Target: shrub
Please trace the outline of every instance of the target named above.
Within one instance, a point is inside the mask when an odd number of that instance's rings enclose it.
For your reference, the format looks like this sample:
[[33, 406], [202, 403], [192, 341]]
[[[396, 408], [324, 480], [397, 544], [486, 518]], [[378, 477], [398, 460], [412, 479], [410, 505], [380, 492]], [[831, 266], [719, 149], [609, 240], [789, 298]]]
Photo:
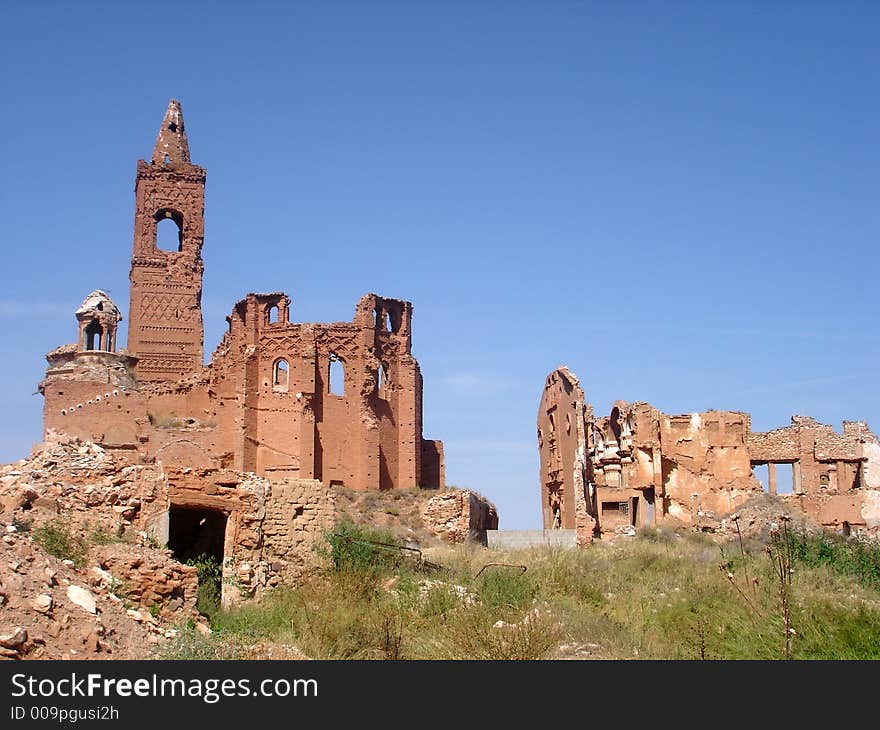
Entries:
[[294, 590], [286, 587], [280, 587], [264, 595], [262, 602], [245, 604], [229, 610], [220, 610], [214, 613], [211, 618], [212, 629], [222, 635], [236, 635], [244, 637], [251, 641], [262, 638], [274, 637], [293, 626], [298, 621], [303, 610], [303, 601]]
[[673, 543], [681, 537], [673, 530], [663, 527], [656, 527], [646, 526], [641, 528], [637, 532], [638, 538], [644, 540], [654, 543]]
[[64, 560], [71, 560], [76, 564], [82, 564], [87, 556], [88, 544], [84, 539], [73, 532], [69, 524], [57, 519], [33, 530], [34, 539], [47, 552], [57, 558]]
[[326, 535], [326, 545], [318, 549], [326, 552], [336, 571], [352, 571], [362, 573], [385, 573], [403, 564], [404, 558], [395, 548], [401, 546], [400, 542], [391, 532], [375, 528], [343, 522], [337, 524], [334, 530]]
[[178, 637], [172, 642], [164, 644], [159, 654], [159, 658], [167, 660], [227, 660], [242, 659], [246, 648], [241, 641], [237, 641], [234, 637], [205, 636], [196, 630], [193, 625], [188, 625], [183, 629]]
[[420, 603], [419, 608], [420, 617], [427, 618], [441, 617], [461, 606], [461, 598], [446, 584], [439, 584], [433, 586], [429, 589]]
[[509, 620], [499, 624], [498, 614], [484, 606], [461, 607], [450, 615], [444, 625], [443, 643], [450, 658], [478, 660], [535, 660], [545, 658], [559, 643], [562, 633], [558, 622], [549, 611], [539, 609], [523, 614], [506, 615]]
[[210, 619], [216, 614], [220, 607], [222, 580], [222, 567], [214, 557], [203, 554], [196, 558], [187, 560], [187, 565], [197, 567], [198, 585], [196, 607], [198, 611]]
[[809, 567], [825, 566], [837, 573], [854, 577], [857, 581], [866, 587], [880, 590], [880, 546], [855, 538], [846, 538], [825, 532], [813, 534], [801, 529], [788, 529], [775, 532], [771, 538], [771, 547], [786, 551], [791, 555], [793, 560]]
[[527, 572], [522, 574], [518, 569], [504, 566], [493, 566], [485, 571], [479, 578], [479, 598], [486, 606], [497, 607], [521, 608], [531, 603], [536, 593], [536, 588]]

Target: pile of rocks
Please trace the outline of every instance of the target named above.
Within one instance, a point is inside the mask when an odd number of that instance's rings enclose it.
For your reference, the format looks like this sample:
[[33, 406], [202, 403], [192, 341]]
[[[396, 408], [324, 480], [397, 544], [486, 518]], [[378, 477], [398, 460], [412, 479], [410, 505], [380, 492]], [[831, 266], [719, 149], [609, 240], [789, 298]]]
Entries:
[[736, 538], [740, 535], [744, 538], [766, 541], [771, 531], [778, 525], [781, 518], [791, 520], [801, 529], [809, 531], [821, 530], [821, 527], [807, 519], [802, 513], [794, 509], [781, 497], [770, 495], [759, 495], [749, 499], [733, 513], [721, 517], [708, 512], [698, 512], [693, 528], [697, 531], [708, 533], [720, 540], [728, 540]]
[[29, 532], [7, 522], [0, 522], [3, 538], [0, 542], [0, 657], [53, 659], [78, 658], [145, 658], [153, 654], [165, 640], [174, 639], [186, 623], [203, 624], [195, 609], [196, 591], [195, 569], [176, 563], [166, 551], [132, 544], [113, 544], [93, 549], [81, 565], [48, 555]]
[[35, 509], [48, 516], [62, 515], [74, 525], [89, 522], [93, 527], [100, 526], [112, 533], [123, 530], [134, 521], [144, 504], [154, 500], [165, 482], [164, 474], [154, 465], [128, 465], [107, 452], [99, 445], [74, 439], [50, 438], [27, 459], [0, 467], [0, 513], [7, 515]]

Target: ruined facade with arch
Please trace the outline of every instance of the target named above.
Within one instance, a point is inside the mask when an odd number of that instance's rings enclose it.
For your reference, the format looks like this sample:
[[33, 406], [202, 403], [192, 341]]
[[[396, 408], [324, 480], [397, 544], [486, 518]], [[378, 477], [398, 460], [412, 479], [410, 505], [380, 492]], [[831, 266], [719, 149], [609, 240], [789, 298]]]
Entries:
[[[40, 388], [44, 398], [44, 430], [92, 440], [133, 460], [193, 468], [232, 469], [267, 477], [307, 479], [364, 490], [444, 486], [443, 444], [422, 436], [422, 376], [411, 350], [413, 304], [368, 293], [355, 306], [350, 322], [297, 323], [290, 297], [283, 292], [249, 293], [230, 308], [227, 331], [208, 363], [204, 364], [202, 293], [206, 170], [192, 162], [180, 103], [170, 101], [150, 160], [137, 162], [127, 347], [117, 352], [116, 324], [123, 318], [118, 307], [102, 289], [91, 293], [77, 312], [77, 344], [61, 346], [48, 355], [49, 368]], [[160, 228], [172, 229], [171, 245], [159, 245]]]

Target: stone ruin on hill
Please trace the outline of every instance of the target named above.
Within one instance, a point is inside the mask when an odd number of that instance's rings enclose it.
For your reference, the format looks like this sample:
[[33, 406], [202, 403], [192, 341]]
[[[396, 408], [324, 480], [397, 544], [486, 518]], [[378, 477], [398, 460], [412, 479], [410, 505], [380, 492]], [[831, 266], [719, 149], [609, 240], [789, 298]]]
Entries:
[[[206, 554], [223, 566], [223, 601], [225, 605], [296, 576], [312, 561], [314, 543], [336, 520], [335, 490], [378, 491], [444, 489], [443, 443], [422, 437], [422, 375], [412, 352], [412, 303], [368, 293], [358, 301], [351, 322], [296, 323], [290, 297], [282, 292], [250, 293], [232, 306], [227, 330], [207, 365], [203, 365], [202, 285], [206, 170], [192, 163], [180, 103], [170, 101], [150, 160], [137, 162], [127, 349], [117, 348], [120, 309], [101, 288], [90, 293], [76, 312], [76, 342], [50, 351], [46, 375], [38, 387], [44, 398], [44, 445], [30, 459], [6, 473], [4, 514], [12, 517], [37, 505], [72, 522], [105, 521], [108, 529], [142, 533], [159, 545], [167, 545], [179, 562]], [[424, 516], [428, 530], [454, 540], [485, 528], [480, 516], [498, 515], [481, 497], [470, 494]], [[172, 246], [161, 247], [161, 228], [172, 229]]]

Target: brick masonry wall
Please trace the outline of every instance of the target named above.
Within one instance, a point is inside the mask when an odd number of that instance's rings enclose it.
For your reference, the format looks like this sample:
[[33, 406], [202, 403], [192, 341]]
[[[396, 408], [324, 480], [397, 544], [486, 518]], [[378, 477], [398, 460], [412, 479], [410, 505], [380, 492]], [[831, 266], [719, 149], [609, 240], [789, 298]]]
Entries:
[[273, 483], [270, 496], [266, 503], [266, 512], [262, 527], [266, 549], [265, 554], [272, 573], [283, 578], [295, 578], [316, 561], [315, 546], [332, 527], [335, 521], [335, 495], [320, 482], [313, 480], [284, 479]]
[[439, 537], [453, 543], [468, 542], [477, 542], [486, 545], [486, 530], [498, 530], [498, 515], [495, 506], [481, 495], [470, 490], [447, 490], [431, 497], [426, 503], [422, 511], [422, 522], [428, 530]]
[[[764, 492], [752, 469], [759, 463], [792, 464], [794, 494], [785, 496], [786, 501], [801, 510], [807, 518], [829, 527], [876, 530], [880, 525], [880, 443], [864, 422], [845, 421], [842, 434], [808, 416], [794, 416], [790, 426], [767, 432], [752, 432], [749, 414], [735, 411], [713, 411], [667, 416], [646, 403], [615, 403], [609, 416], [595, 419], [589, 406], [580, 406], [582, 395], [575, 376], [562, 367], [546, 379], [538, 416], [538, 443], [541, 460], [541, 496], [546, 528], [554, 511], [561, 512], [561, 527], [577, 527], [580, 536], [585, 530], [573, 522], [571, 495], [581, 495], [577, 454], [585, 444], [589, 459], [583, 474], [599, 497], [587, 512], [597, 520], [600, 533], [615, 528], [636, 528], [671, 517], [689, 524], [706, 525], [734, 511]], [[586, 436], [575, 438], [573, 424], [579, 424], [584, 413]]]

